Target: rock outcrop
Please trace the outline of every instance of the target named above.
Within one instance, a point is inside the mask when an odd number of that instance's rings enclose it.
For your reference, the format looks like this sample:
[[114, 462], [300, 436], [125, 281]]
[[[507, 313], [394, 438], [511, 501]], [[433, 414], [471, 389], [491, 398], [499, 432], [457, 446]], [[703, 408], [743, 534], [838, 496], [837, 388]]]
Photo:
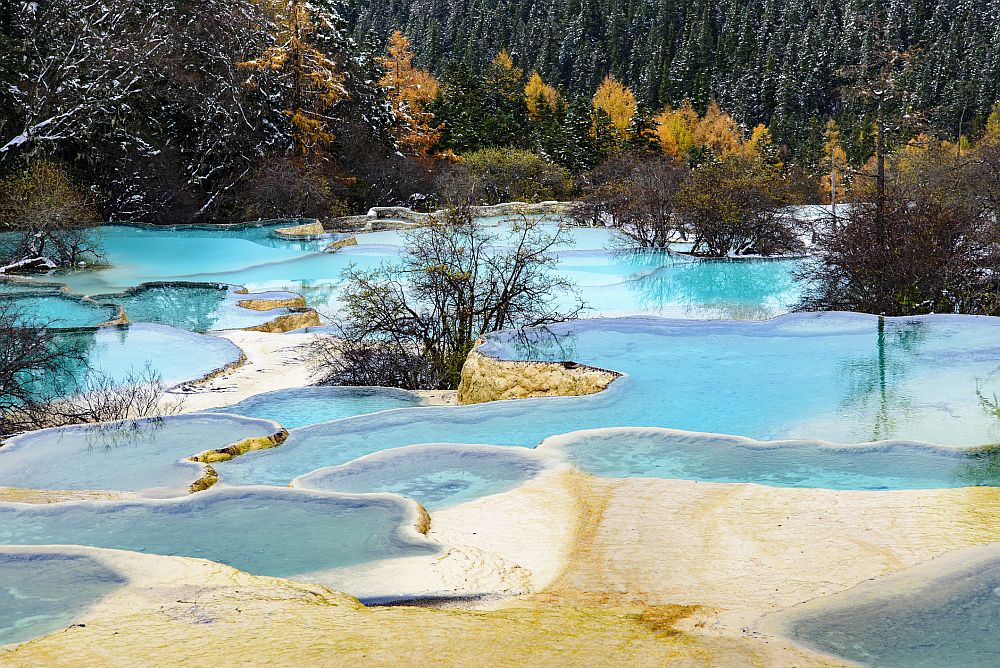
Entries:
[[280, 316], [266, 323], [257, 326], [242, 328], [248, 331], [262, 332], [269, 333], [283, 333], [307, 327], [321, 326], [321, 323], [318, 313], [313, 309], [309, 308], [294, 311]]
[[458, 393], [458, 404], [473, 404], [506, 399], [552, 396], [576, 396], [596, 393], [605, 389], [619, 374], [615, 372], [570, 362], [507, 361], [486, 356], [474, 350], [469, 355], [463, 367]]
[[326, 231], [321, 223], [317, 220], [296, 226], [275, 229], [274, 233], [280, 236], [295, 238], [319, 236], [326, 234]]
[[352, 235], [352, 236], [337, 240], [327, 245], [324, 250], [327, 252], [335, 252], [342, 248], [358, 245], [357, 238]]

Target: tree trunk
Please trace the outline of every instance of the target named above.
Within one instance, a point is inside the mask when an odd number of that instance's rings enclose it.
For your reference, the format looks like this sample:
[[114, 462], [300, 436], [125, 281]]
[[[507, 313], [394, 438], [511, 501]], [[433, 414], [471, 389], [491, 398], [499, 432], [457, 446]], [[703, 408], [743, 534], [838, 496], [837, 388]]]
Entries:
[[884, 94], [879, 98], [877, 118], [877, 143], [876, 150], [877, 164], [876, 187], [876, 238], [881, 249], [885, 247], [885, 225], [884, 221], [885, 205], [885, 152], [884, 129]]

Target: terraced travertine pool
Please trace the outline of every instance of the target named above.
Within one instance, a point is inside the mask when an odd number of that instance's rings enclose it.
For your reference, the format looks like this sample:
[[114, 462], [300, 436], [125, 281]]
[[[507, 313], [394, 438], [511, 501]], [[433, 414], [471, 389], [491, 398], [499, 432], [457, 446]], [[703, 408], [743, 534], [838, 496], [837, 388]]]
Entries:
[[78, 616], [103, 597], [126, 584], [126, 580], [112, 569], [89, 557], [77, 554], [8, 552], [0, 548], [0, 645], [28, 640], [68, 625]]
[[[787, 314], [802, 290], [794, 276], [801, 260], [702, 261], [675, 253], [609, 252], [606, 229], [573, 229], [570, 246], [560, 251], [558, 270], [578, 286], [591, 318], [554, 327], [542, 334], [501, 332], [489, 336], [478, 352], [499, 361], [572, 361], [621, 373], [603, 392], [585, 396], [522, 399], [469, 406], [429, 406], [412, 393], [384, 388], [295, 388], [256, 396], [210, 412], [130, 423], [128, 430], [102, 425], [47, 430], [9, 439], [0, 450], [0, 487], [110, 492], [123, 498], [48, 504], [0, 503], [0, 544], [74, 544], [213, 559], [258, 574], [314, 580], [361, 565], [448, 552], [449, 546], [418, 533], [423, 507], [434, 514], [514, 489], [548, 471], [579, 471], [602, 478], [655, 478], [872, 492], [1000, 485], [997, 445], [1000, 431], [1000, 319], [955, 316], [888, 318], [846, 313]], [[171, 385], [203, 376], [237, 360], [241, 351], [227, 339], [203, 333], [264, 323], [289, 310], [252, 311], [238, 305], [245, 298], [284, 300], [296, 293], [328, 315], [337, 312], [340, 271], [350, 263], [372, 267], [400, 253], [398, 231], [358, 235], [359, 245], [322, 253], [329, 239], [283, 240], [272, 233], [286, 222], [224, 229], [103, 227], [111, 267], [55, 276], [73, 292], [3, 283], [0, 292], [30, 309], [55, 313], [78, 328], [58, 335], [87, 350], [89, 364], [118, 379], [148, 363]], [[11, 586], [31, 561], [0, 556], [0, 590], [27, 602], [0, 608], [0, 643], [20, 641], [55, 628], [122, 584], [117, 575], [79, 556], [54, 579], [43, 573], [27, 594]], [[846, 657], [898, 666], [907, 648], [873, 651], [856, 624], [813, 626], [797, 625], [803, 643]], [[955, 587], [955, 607], [989, 611], [989, 597], [966, 596]], [[121, 305], [135, 325], [97, 328]], [[227, 450], [206, 465], [188, 459], [206, 450]], [[80, 589], [64, 597], [47, 594], [79, 579]], [[218, 475], [218, 484], [190, 495], [194, 483]], [[267, 294], [239, 294], [237, 285]], [[240, 442], [264, 449], [230, 448]]]
[[[135, 309], [156, 321], [202, 331], [240, 326], [231, 312], [213, 320], [215, 294], [205, 290], [174, 290], [173, 310], [159, 310], [155, 294], [114, 296], [149, 282], [189, 282], [240, 285], [252, 291], [283, 290], [305, 295], [309, 305], [329, 315], [336, 311], [341, 272], [350, 264], [369, 269], [398, 255], [404, 239], [398, 230], [357, 235], [358, 244], [332, 253], [322, 251], [335, 237], [306, 241], [289, 240], [274, 236], [274, 229], [290, 225], [287, 221], [263, 225], [237, 226], [225, 229], [183, 228], [157, 228], [114, 224], [98, 228], [108, 267], [67, 273], [45, 279], [62, 281], [78, 295], [105, 295], [114, 303], [127, 297]], [[801, 293], [792, 275], [801, 262], [795, 259], [698, 262], [666, 252], [625, 252], [608, 250], [612, 235], [607, 229], [571, 228], [566, 231], [568, 245], [559, 249], [559, 271], [578, 285], [589, 315], [627, 315], [649, 313], [683, 317], [716, 317], [765, 318], [787, 311]]]

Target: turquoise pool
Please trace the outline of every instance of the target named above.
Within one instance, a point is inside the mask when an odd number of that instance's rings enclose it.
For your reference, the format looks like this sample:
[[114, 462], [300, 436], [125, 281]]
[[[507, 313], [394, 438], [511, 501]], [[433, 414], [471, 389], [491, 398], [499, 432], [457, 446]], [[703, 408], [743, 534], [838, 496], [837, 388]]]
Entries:
[[285, 299], [298, 296], [290, 293], [244, 294], [238, 293], [235, 286], [207, 283], [167, 283], [163, 284], [144, 284], [123, 292], [94, 296], [95, 301], [123, 306], [130, 322], [157, 323], [201, 333], [209, 331], [253, 327], [264, 324], [290, 312], [286, 307], [261, 311], [244, 308], [238, 305], [243, 300], [270, 298]]
[[[105, 375], [113, 380], [124, 380], [130, 373], [142, 371], [147, 365], [159, 373], [164, 384], [168, 387], [199, 378], [239, 360], [242, 352], [236, 345], [226, 339], [199, 334], [171, 327], [152, 324], [138, 324], [125, 327], [106, 327], [95, 330], [58, 333], [57, 343], [79, 351], [84, 367]], [[82, 369], [77, 375], [83, 375]]]
[[65, 627], [72, 623], [89, 608], [107, 595], [126, 584], [125, 578], [96, 560], [86, 556], [69, 553], [12, 551], [0, 548], [0, 645], [24, 641]]
[[288, 429], [380, 411], [418, 406], [423, 402], [418, 395], [400, 389], [367, 387], [303, 387], [256, 395], [234, 405], [212, 409], [213, 412], [225, 412], [276, 421]]
[[865, 665], [881, 668], [936, 668], [942, 666], [959, 666], [972, 668], [996, 666], [1000, 650], [1000, 553], [995, 545], [958, 550], [893, 575], [862, 583], [852, 590], [815, 600], [777, 615], [779, 632], [808, 647]]
[[382, 559], [436, 553], [441, 547], [416, 532], [417, 511], [411, 502], [384, 495], [353, 496], [324, 494], [284, 488], [217, 488], [175, 499], [108, 502], [68, 502], [44, 505], [0, 503], [0, 542], [11, 544], [72, 544], [202, 558], [224, 563], [255, 574], [287, 577]]
[[764, 442], [721, 435], [648, 428], [610, 428], [557, 436], [545, 441], [540, 448], [561, 453], [569, 463], [590, 474], [606, 477], [651, 477], [731, 483], [753, 483], [781, 487], [814, 487], [868, 490], [945, 488], [977, 485], [1000, 486], [1000, 449], [966, 451], [903, 441], [884, 441], [876, 444], [838, 445], [816, 441], [778, 441]]
[[186, 459], [207, 450], [215, 450], [252, 438], [274, 437], [282, 431], [275, 422], [222, 414], [193, 414], [50, 429], [33, 432], [6, 440], [0, 448], [0, 486], [46, 489], [93, 489], [140, 492], [146, 496], [177, 496], [187, 494], [190, 486], [204, 475], [205, 466]]
[[341, 466], [320, 469], [296, 479], [291, 483], [296, 487], [321, 491], [364, 493], [369, 492], [392, 492], [414, 499], [430, 511], [439, 510], [473, 499], [509, 490], [533, 477], [546, 467], [545, 459], [534, 451], [521, 448], [490, 446], [428, 444], [380, 451]]
[[22, 291], [8, 295], [0, 292], [0, 298], [13, 303], [23, 316], [33, 322], [54, 328], [78, 328], [93, 327], [114, 320], [118, 314], [118, 308], [112, 305], [104, 305], [76, 297], [64, 295], [57, 292], [49, 292], [41, 293]]
[[[563, 336], [560, 349], [522, 349], [506, 334], [491, 336], [483, 351], [500, 356], [569, 359], [626, 373], [602, 393], [583, 397], [529, 399], [459, 407], [425, 407], [346, 419], [293, 430], [282, 448], [251, 454], [217, 466], [222, 480], [236, 484], [284, 484], [315, 469], [342, 464], [379, 450], [415, 444], [442, 442], [534, 446], [550, 436], [585, 429], [631, 426], [648, 426], [746, 436], [761, 440], [790, 439], [823, 440], [846, 444], [892, 439], [966, 447], [1000, 442], [1000, 412], [989, 403], [994, 392], [1000, 394], [1000, 319], [954, 316], [932, 316], [909, 319], [885, 319], [857, 314], [795, 314], [766, 322], [690, 321], [636, 318], [581, 321], [556, 328]], [[800, 480], [802, 486], [852, 487], [853, 480], [839, 481], [825, 474]], [[884, 484], [893, 488], [919, 486], [921, 479], [889, 479]]]
[[[116, 294], [148, 282], [195, 282], [240, 285], [255, 291], [281, 290], [304, 294], [309, 305], [330, 317], [338, 311], [341, 274], [349, 265], [370, 269], [399, 256], [403, 236], [398, 230], [357, 235], [359, 244], [331, 253], [322, 252], [331, 239], [292, 241], [275, 237], [272, 230], [296, 221], [282, 221], [268, 224], [219, 228], [184, 227], [156, 228], [145, 226], [110, 225], [99, 228], [110, 267], [66, 272], [56, 276], [79, 294], [102, 295]], [[739, 318], [760, 319], [787, 312], [801, 294], [792, 274], [801, 265], [799, 260], [700, 261], [668, 252], [612, 252], [611, 232], [604, 228], [570, 228], [564, 231], [569, 244], [557, 250], [558, 271], [578, 285], [589, 316], [613, 316], [645, 314], [698, 318]], [[132, 322], [160, 322], [202, 331], [239, 325], [234, 312], [224, 311], [225, 324], [220, 324], [218, 294], [177, 291], [175, 316], [159, 309], [158, 298], [167, 301], [166, 296], [134, 295], [126, 306]], [[496, 222], [501, 238], [506, 223]]]

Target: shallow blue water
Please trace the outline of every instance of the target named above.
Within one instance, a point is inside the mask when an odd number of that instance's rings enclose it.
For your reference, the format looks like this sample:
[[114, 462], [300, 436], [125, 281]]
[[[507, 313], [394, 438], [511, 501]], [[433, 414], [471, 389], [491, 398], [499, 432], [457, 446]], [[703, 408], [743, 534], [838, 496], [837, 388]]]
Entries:
[[125, 584], [125, 579], [111, 569], [86, 556], [59, 553], [8, 551], [0, 550], [0, 645], [25, 641], [70, 625], [94, 603]]
[[95, 296], [94, 300], [123, 306], [130, 322], [157, 323], [201, 333], [217, 330], [251, 327], [261, 325], [289, 312], [287, 308], [278, 308], [265, 311], [260, 311], [239, 307], [239, 301], [248, 299], [279, 298], [283, 299], [296, 296], [288, 293], [272, 294], [238, 294], [232, 286], [213, 284], [182, 283], [143, 285], [124, 292]]
[[0, 296], [0, 298], [13, 303], [23, 317], [35, 323], [54, 328], [94, 327], [102, 323], [110, 321], [117, 317], [118, 309], [113, 306], [103, 305], [54, 292], [47, 294], [40, 294], [24, 291], [8, 296]]
[[[534, 446], [549, 436], [585, 429], [627, 426], [651, 426], [747, 436], [763, 440], [794, 438], [850, 443], [897, 439], [967, 446], [1000, 442], [1000, 414], [989, 402], [994, 393], [1000, 394], [1000, 319], [952, 316], [881, 320], [871, 316], [832, 313], [789, 316], [761, 323], [677, 321], [649, 319], [589, 320], [556, 328], [565, 334], [560, 350], [535, 349], [531, 357], [569, 359], [626, 373], [604, 392], [586, 397], [529, 399], [461, 407], [426, 407], [371, 416], [360, 416], [291, 431], [288, 441], [279, 449], [254, 453], [217, 466], [223, 480], [233, 483], [281, 484], [320, 467], [336, 465], [382, 449], [420, 443], [442, 442]], [[484, 350], [503, 356], [523, 356], [502, 334], [491, 338]], [[800, 482], [805, 486], [840, 486], [824, 476]], [[887, 479], [888, 488], [905, 484]]]
[[425, 445], [383, 451], [342, 466], [320, 469], [295, 480], [295, 486], [314, 490], [358, 493], [373, 492], [394, 492], [416, 500], [428, 510], [439, 510], [473, 499], [509, 490], [531, 478], [544, 468], [543, 460], [531, 450], [490, 446], [453, 445]]
[[373, 496], [362, 498], [321, 494], [300, 490], [273, 488], [213, 489], [176, 499], [111, 502], [72, 502], [42, 505], [0, 503], [0, 542], [11, 544], [76, 544], [209, 559], [260, 575], [289, 576], [362, 563], [383, 558], [435, 553], [439, 547], [414, 531], [415, 513], [410, 504], [398, 498]]
[[107, 327], [89, 331], [60, 333], [58, 339], [61, 345], [72, 347], [80, 351], [87, 367], [104, 374], [111, 379], [121, 381], [131, 373], [141, 371], [148, 365], [157, 372], [167, 387], [199, 378], [240, 359], [241, 350], [228, 340], [156, 324], [137, 324], [124, 327]]
[[914, 443], [893, 441], [861, 446], [838, 446], [812, 441], [762, 442], [721, 435], [648, 429], [608, 429], [556, 437], [541, 447], [563, 452], [568, 461], [585, 472], [604, 477], [648, 477], [721, 482], [755, 483], [783, 487], [814, 487], [870, 490], [943, 488], [976, 485], [1000, 486], [1000, 450], [976, 451], [951, 450]]
[[793, 608], [788, 614], [791, 619], [787, 629], [794, 639], [814, 649], [866, 665], [884, 668], [934, 668], [952, 666], [975, 668], [996, 666], [1000, 650], [1000, 559], [995, 545], [957, 551], [908, 570], [863, 584], [856, 589], [816, 601], [801, 612]]
[[303, 387], [259, 394], [231, 406], [211, 409], [216, 412], [226, 412], [276, 421], [288, 429], [364, 414], [392, 409], [418, 406], [421, 402], [420, 397], [407, 391], [389, 388], [345, 387]]
[[204, 465], [186, 461], [188, 457], [209, 450], [220, 449], [247, 439], [275, 435], [281, 427], [269, 421], [219, 414], [193, 414], [161, 418], [65, 427], [34, 432], [6, 440], [0, 450], [0, 486], [46, 489], [93, 489], [143, 492], [152, 496], [174, 496], [187, 494], [191, 484], [203, 475]]
[[[403, 236], [398, 230], [358, 235], [359, 244], [331, 253], [321, 252], [330, 239], [300, 242], [273, 237], [273, 228], [291, 224], [285, 221], [268, 225], [231, 228], [158, 228], [110, 225], [99, 228], [110, 268], [67, 272], [56, 277], [81, 294], [116, 293], [149, 281], [188, 281], [236, 284], [255, 290], [286, 290], [303, 294], [309, 305], [330, 316], [339, 308], [338, 291], [343, 270], [352, 264], [368, 270], [399, 256]], [[785, 312], [799, 299], [799, 290], [791, 275], [799, 265], [799, 260], [701, 262], [668, 253], [626, 253], [606, 250], [613, 245], [611, 231], [601, 228], [571, 228], [563, 231], [569, 244], [557, 250], [559, 272], [577, 284], [586, 307], [584, 314], [605, 316], [647, 314], [701, 318], [731, 317], [761, 319]], [[192, 294], [192, 304], [183, 304], [181, 312], [194, 308], [196, 300]], [[181, 318], [166, 324], [185, 325]], [[564, 302], [572, 302], [571, 295], [564, 295]], [[165, 321], [150, 314], [150, 321]], [[496, 228], [501, 238], [505, 226]], [[207, 329], [222, 328], [217, 323]]]
[[330, 241], [288, 241], [275, 238], [270, 234], [275, 228], [288, 226], [295, 222], [281, 221], [269, 225], [236, 227], [163, 227], [111, 225], [99, 227], [98, 233], [108, 267], [63, 273], [53, 278], [68, 283], [75, 291], [85, 294], [101, 294], [117, 292], [149, 281], [180, 280], [194, 274], [233, 272], [251, 266], [288, 260], [318, 251]]

